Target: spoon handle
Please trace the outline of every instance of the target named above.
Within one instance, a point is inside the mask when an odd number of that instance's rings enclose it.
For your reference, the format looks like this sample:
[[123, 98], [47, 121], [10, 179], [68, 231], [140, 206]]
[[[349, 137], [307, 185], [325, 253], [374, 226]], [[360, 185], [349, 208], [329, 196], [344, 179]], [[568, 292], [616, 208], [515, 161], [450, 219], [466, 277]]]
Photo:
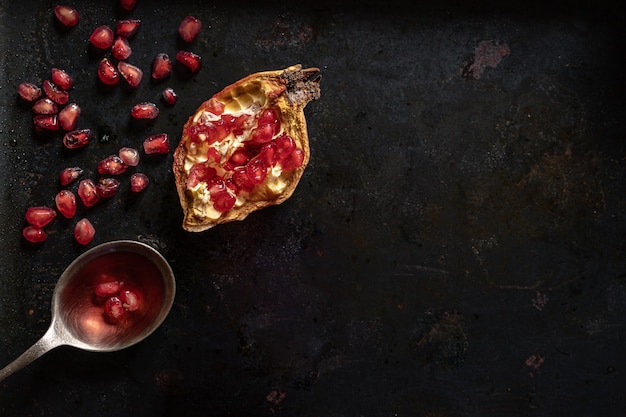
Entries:
[[0, 382], [1, 382], [8, 377], [26, 366], [50, 350], [63, 344], [52, 325], [47, 332], [33, 345], [17, 358], [2, 369], [0, 371]]

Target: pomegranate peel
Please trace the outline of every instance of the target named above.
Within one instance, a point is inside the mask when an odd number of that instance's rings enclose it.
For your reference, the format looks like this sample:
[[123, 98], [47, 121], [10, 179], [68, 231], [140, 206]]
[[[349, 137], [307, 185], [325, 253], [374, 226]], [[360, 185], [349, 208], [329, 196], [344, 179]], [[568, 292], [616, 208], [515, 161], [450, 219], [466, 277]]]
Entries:
[[319, 98], [321, 74], [318, 68], [303, 69], [300, 64], [281, 70], [260, 72], [247, 76], [225, 88], [200, 105], [184, 126], [181, 139], [174, 153], [173, 169], [180, 202], [184, 215], [182, 227], [189, 232], [201, 232], [223, 223], [244, 219], [251, 213], [268, 206], [280, 204], [291, 197], [309, 161], [310, 151], [304, 108], [310, 101]]

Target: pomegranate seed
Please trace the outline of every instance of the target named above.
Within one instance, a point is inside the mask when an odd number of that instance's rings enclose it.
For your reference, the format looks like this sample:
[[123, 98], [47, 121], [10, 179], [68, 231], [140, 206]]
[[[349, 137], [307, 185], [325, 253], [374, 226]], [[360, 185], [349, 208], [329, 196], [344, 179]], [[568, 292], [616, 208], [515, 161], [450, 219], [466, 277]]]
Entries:
[[104, 309], [104, 317], [107, 322], [111, 324], [115, 324], [122, 320], [127, 313], [126, 309], [123, 306], [122, 302], [119, 297], [113, 296], [108, 298], [105, 302]]
[[187, 187], [192, 188], [196, 187], [200, 182], [206, 182], [217, 175], [217, 172], [215, 168], [211, 167], [204, 163], [195, 163], [190, 169], [187, 182]]
[[29, 225], [24, 228], [22, 232], [23, 237], [28, 241], [34, 243], [38, 243], [42, 242], [46, 240], [47, 236], [46, 232], [40, 228], [35, 226]]
[[169, 88], [164, 89], [162, 93], [162, 98], [165, 103], [169, 105], [174, 105], [177, 101], [178, 97], [173, 88]]
[[201, 30], [202, 25], [200, 20], [192, 16], [186, 16], [179, 25], [178, 32], [183, 40], [188, 43], [192, 42]]
[[29, 207], [26, 212], [25, 217], [27, 222], [32, 225], [37, 227], [42, 228], [48, 224], [56, 217], [56, 213], [53, 208], [42, 206], [40, 207]]
[[159, 114], [159, 110], [156, 104], [148, 102], [143, 102], [135, 105], [131, 110], [131, 116], [136, 119], [153, 119], [157, 118]]
[[200, 70], [201, 66], [201, 57], [193, 52], [187, 51], [179, 51], [176, 55], [176, 60], [180, 63], [192, 73], [196, 73]]
[[246, 173], [248, 177], [253, 184], [261, 184], [265, 180], [267, 173], [267, 168], [265, 164], [261, 158], [257, 156], [249, 161], [246, 167]]
[[64, 26], [69, 28], [75, 26], [79, 22], [80, 18], [79, 14], [76, 9], [69, 6], [61, 5], [57, 5], [54, 9], [54, 13], [59, 22]]
[[106, 85], [116, 85], [119, 81], [119, 74], [116, 68], [111, 61], [107, 58], [103, 58], [100, 62], [98, 66], [98, 76], [102, 83]]
[[97, 168], [98, 173], [102, 175], [118, 175], [122, 174], [126, 171], [128, 167], [118, 155], [113, 154], [108, 156], [99, 162]]
[[107, 275], [103, 274], [99, 279], [107, 279], [107, 281], [98, 282], [94, 288], [94, 294], [99, 297], [106, 298], [114, 296], [118, 294], [120, 290], [121, 286], [120, 282], [111, 278]]
[[129, 166], [136, 166], [139, 164], [140, 156], [138, 149], [128, 147], [124, 147], [119, 150], [118, 155], [125, 164]]
[[130, 57], [132, 53], [132, 49], [128, 41], [125, 37], [117, 36], [114, 41], [111, 52], [114, 58], [120, 60], [125, 60]]
[[61, 185], [69, 185], [83, 175], [83, 169], [76, 167], [69, 167], [62, 170], [59, 176], [59, 178]]
[[39, 87], [32, 83], [28, 82], [23, 82], [18, 85], [18, 93], [21, 99], [29, 103], [34, 102], [39, 99], [42, 95], [42, 91]]
[[62, 90], [70, 90], [73, 85], [73, 80], [69, 74], [63, 70], [58, 68], [52, 68], [51, 73], [51, 80], [56, 86]]
[[58, 107], [56, 103], [55, 103], [50, 99], [46, 97], [40, 99], [36, 101], [32, 108], [32, 109], [35, 114], [47, 115], [58, 114]]
[[114, 34], [111, 28], [107, 25], [103, 25], [96, 28], [91, 34], [89, 39], [92, 45], [100, 50], [104, 50], [110, 48], [113, 44], [114, 38]]
[[120, 7], [124, 10], [128, 11], [132, 11], [136, 6], [137, 4], [137, 0], [119, 0]]
[[72, 218], [76, 213], [77, 208], [76, 199], [75, 195], [69, 190], [60, 190], [55, 197], [55, 202], [57, 209], [64, 217], [68, 218]]
[[226, 191], [223, 191], [215, 196], [214, 199], [213, 205], [216, 211], [225, 212], [231, 209], [234, 205], [236, 201], [236, 197]]
[[141, 19], [125, 19], [123, 20], [119, 20], [116, 24], [116, 29], [115, 31], [118, 36], [124, 37], [128, 39], [132, 37], [137, 33], [140, 28], [141, 24]]
[[255, 184], [250, 180], [246, 171], [246, 167], [235, 167], [232, 177], [232, 181], [237, 188], [244, 191], [249, 192], [253, 190]]
[[274, 133], [274, 126], [268, 123], [261, 125], [254, 129], [251, 136], [251, 140], [256, 143], [261, 144], [271, 141]]
[[65, 105], [69, 100], [69, 93], [66, 91], [61, 89], [55, 84], [50, 80], [45, 80], [43, 83], [43, 89], [47, 97], [56, 103], [60, 105]]
[[77, 242], [82, 245], [86, 245], [91, 242], [95, 234], [95, 229], [91, 222], [87, 218], [83, 218], [76, 223], [74, 230], [74, 236]]
[[224, 167], [225, 169], [230, 170], [237, 166], [242, 166], [248, 163], [252, 156], [248, 151], [242, 148], [238, 148], [240, 149], [235, 150]]
[[94, 183], [91, 179], [84, 179], [80, 181], [78, 188], [78, 195], [85, 207], [90, 207], [94, 205], [99, 202], [101, 198], [96, 191], [96, 187]]
[[143, 74], [142, 70], [135, 66], [121, 60], [118, 64], [118, 68], [119, 72], [130, 86], [134, 88], [137, 88], [142, 80]]
[[101, 178], [96, 186], [96, 191], [100, 197], [105, 198], [109, 198], [114, 196], [117, 192], [119, 188], [120, 184], [119, 180], [112, 178]]
[[206, 110], [212, 113], [213, 114], [218, 116], [223, 114], [225, 107], [224, 103], [221, 102], [214, 97], [212, 97], [212, 98], [208, 100]]
[[287, 156], [293, 152], [296, 147], [294, 140], [290, 136], [286, 135], [281, 135], [272, 142], [276, 144], [276, 158], [275, 156], [276, 162], [274, 163], [284, 160]]
[[144, 152], [147, 154], [168, 154], [170, 147], [169, 138], [166, 133], [158, 133], [150, 136], [144, 140], [143, 144]]
[[40, 132], [47, 131], [58, 131], [59, 127], [57, 115], [37, 115], [33, 118], [35, 129]]
[[66, 133], [63, 138], [63, 143], [66, 148], [71, 149], [76, 149], [81, 148], [89, 144], [89, 143], [93, 137], [93, 132], [89, 129], [78, 129]]
[[66, 131], [71, 131], [75, 129], [78, 119], [81, 113], [80, 107], [75, 103], [70, 103], [63, 108], [59, 113], [58, 117], [61, 128]]
[[172, 70], [173, 64], [170, 58], [167, 54], [163, 53], [158, 53], [154, 59], [152, 65], [152, 78], [156, 80], [162, 80], [168, 77], [172, 74]]
[[141, 173], [133, 173], [130, 178], [131, 191], [137, 193], [143, 191], [149, 184], [149, 178], [145, 174]]
[[127, 311], [137, 311], [141, 307], [142, 303], [142, 294], [138, 290], [130, 288], [125, 288], [120, 291], [119, 295], [119, 299], [121, 300], [123, 308]]
[[283, 170], [289, 170], [297, 168], [303, 165], [304, 157], [304, 152], [298, 148], [293, 150], [281, 163], [281, 165]]

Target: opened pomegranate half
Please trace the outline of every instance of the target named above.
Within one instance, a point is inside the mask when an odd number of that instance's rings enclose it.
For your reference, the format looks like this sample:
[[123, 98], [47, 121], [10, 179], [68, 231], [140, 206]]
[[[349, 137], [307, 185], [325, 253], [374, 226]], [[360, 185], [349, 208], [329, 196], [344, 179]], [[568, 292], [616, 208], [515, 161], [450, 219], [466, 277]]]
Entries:
[[261, 72], [250, 75], [227, 87], [202, 104], [185, 124], [180, 142], [175, 151], [173, 169], [181, 205], [184, 213], [183, 229], [193, 232], [201, 232], [222, 223], [244, 219], [252, 212], [268, 206], [282, 203], [292, 195], [309, 161], [310, 153], [306, 122], [303, 109], [311, 100], [319, 98], [321, 74], [318, 68], [302, 69], [300, 64], [282, 70]]

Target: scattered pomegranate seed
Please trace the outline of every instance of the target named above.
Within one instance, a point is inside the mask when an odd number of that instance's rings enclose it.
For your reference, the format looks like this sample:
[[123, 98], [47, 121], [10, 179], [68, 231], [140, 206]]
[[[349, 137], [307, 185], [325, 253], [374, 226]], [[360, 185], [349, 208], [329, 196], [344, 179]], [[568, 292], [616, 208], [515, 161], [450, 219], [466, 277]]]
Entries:
[[154, 59], [152, 65], [152, 78], [156, 80], [162, 80], [168, 78], [172, 73], [173, 64], [170, 58], [167, 54], [163, 53], [158, 53]]
[[132, 49], [128, 41], [125, 37], [117, 36], [114, 41], [112, 47], [111, 52], [114, 58], [120, 60], [125, 60], [130, 57], [132, 53]]
[[93, 137], [93, 132], [89, 129], [80, 129], [71, 131], [66, 133], [63, 138], [63, 143], [66, 148], [71, 149], [76, 149], [81, 148], [89, 144], [89, 143]]
[[86, 245], [91, 242], [95, 234], [95, 229], [91, 222], [87, 218], [83, 218], [76, 223], [74, 230], [74, 236], [77, 242], [82, 245]]
[[42, 242], [46, 240], [47, 236], [46, 232], [41, 228], [31, 225], [24, 227], [22, 233], [23, 237], [28, 241], [34, 243], [38, 243]]
[[66, 91], [61, 89], [55, 84], [50, 80], [45, 80], [43, 83], [43, 89], [46, 96], [56, 103], [60, 105], [65, 105], [69, 100], [69, 93]]
[[98, 173], [102, 175], [118, 175], [122, 174], [126, 171], [128, 167], [118, 155], [113, 154], [108, 156], [99, 162], [97, 168]]
[[115, 31], [117, 35], [129, 39], [137, 33], [140, 28], [141, 24], [141, 19], [125, 19], [119, 20], [116, 24], [116, 29]]
[[125, 310], [130, 312], [137, 311], [141, 307], [142, 301], [142, 296], [141, 292], [131, 288], [122, 288], [119, 293], [119, 297]]
[[130, 178], [131, 191], [137, 193], [143, 191], [149, 184], [149, 178], [145, 174], [141, 173], [133, 173]]
[[261, 184], [265, 179], [267, 175], [267, 168], [261, 157], [258, 156], [251, 159], [246, 166], [246, 173], [250, 181], [254, 184]]
[[139, 164], [140, 156], [138, 149], [128, 147], [124, 147], [119, 150], [118, 155], [125, 164], [129, 166], [136, 166]]
[[138, 87], [143, 77], [143, 73], [141, 69], [135, 66], [124, 61], [120, 61], [118, 64], [118, 68], [119, 72], [130, 86], [134, 88]]
[[60, 125], [63, 130], [68, 131], [74, 130], [77, 124], [81, 111], [80, 107], [75, 103], [70, 103], [63, 108], [59, 113], [58, 118]]
[[21, 99], [27, 102], [34, 102], [42, 96], [42, 92], [41, 88], [32, 83], [28, 82], [23, 82], [18, 85], [18, 93]]
[[174, 88], [167, 87], [169, 88], [164, 89], [162, 93], [162, 98], [165, 103], [169, 105], [174, 105], [177, 101], [178, 97], [176, 93], [173, 89]]
[[200, 182], [205, 182], [216, 176], [217, 172], [215, 168], [209, 166], [205, 163], [195, 163], [191, 168], [189, 173], [187, 182], [188, 188], [193, 188]]
[[200, 20], [192, 16], [186, 16], [179, 25], [178, 32], [183, 40], [188, 43], [192, 42], [201, 30], [202, 25]]
[[135, 8], [137, 4], [137, 0], [119, 0], [120, 7], [125, 10], [127, 11], [131, 11]]
[[165, 133], [158, 133], [150, 136], [144, 140], [143, 144], [144, 152], [147, 154], [166, 154], [170, 151], [169, 136]]
[[43, 206], [38, 206], [36, 207], [29, 207], [26, 212], [25, 217], [27, 222], [32, 225], [37, 227], [42, 228], [51, 222], [56, 216], [56, 212], [52, 208]]
[[123, 306], [122, 302], [118, 296], [113, 296], [108, 298], [105, 302], [104, 309], [104, 316], [105, 320], [111, 324], [114, 324], [120, 321], [127, 314], [127, 310]]
[[114, 196], [117, 192], [121, 183], [117, 179], [113, 178], [101, 178], [96, 186], [96, 191], [100, 197], [105, 198], [109, 198]]
[[100, 62], [98, 66], [98, 76], [102, 83], [106, 85], [116, 85], [119, 81], [119, 74], [116, 68], [111, 61], [107, 58], [103, 58]]
[[75, 181], [83, 175], [83, 169], [76, 167], [69, 167], [62, 170], [59, 176], [59, 178], [61, 185], [68, 185]]
[[299, 167], [303, 164], [304, 158], [304, 152], [298, 148], [293, 150], [281, 163], [282, 169], [285, 170], [291, 170]]
[[55, 202], [57, 209], [64, 217], [68, 218], [72, 218], [76, 213], [77, 207], [75, 194], [69, 190], [60, 190], [55, 197]]
[[51, 73], [51, 80], [56, 86], [62, 90], [69, 90], [73, 85], [73, 80], [71, 76], [65, 71], [61, 69], [57, 68], [52, 68]]
[[35, 114], [47, 115], [58, 114], [58, 105], [48, 98], [44, 97], [36, 101], [32, 108], [32, 109]]
[[157, 118], [159, 114], [159, 110], [157, 106], [153, 103], [147, 102], [143, 102], [135, 105], [131, 110], [131, 116], [136, 119], [153, 119]]
[[92, 45], [100, 50], [104, 50], [109, 48], [113, 45], [114, 37], [114, 33], [110, 27], [106, 25], [103, 25], [96, 28], [91, 34], [89, 39]]
[[36, 115], [33, 120], [35, 128], [38, 132], [51, 131], [58, 131], [59, 127], [57, 115]]
[[121, 285], [120, 281], [116, 280], [105, 274], [98, 278], [103, 281], [97, 283], [94, 288], [94, 294], [99, 297], [106, 298], [117, 295], [120, 291]]
[[180, 63], [192, 73], [196, 73], [200, 70], [201, 66], [201, 57], [193, 52], [183, 50], [176, 53], [176, 60]]
[[54, 9], [54, 13], [59, 22], [64, 26], [69, 28], [75, 26], [79, 22], [80, 18], [79, 14], [76, 9], [69, 6], [61, 5], [57, 5]]
[[78, 195], [85, 207], [90, 207], [94, 205], [99, 202], [101, 198], [96, 191], [96, 187], [94, 183], [91, 179], [84, 179], [80, 181], [78, 188]]

